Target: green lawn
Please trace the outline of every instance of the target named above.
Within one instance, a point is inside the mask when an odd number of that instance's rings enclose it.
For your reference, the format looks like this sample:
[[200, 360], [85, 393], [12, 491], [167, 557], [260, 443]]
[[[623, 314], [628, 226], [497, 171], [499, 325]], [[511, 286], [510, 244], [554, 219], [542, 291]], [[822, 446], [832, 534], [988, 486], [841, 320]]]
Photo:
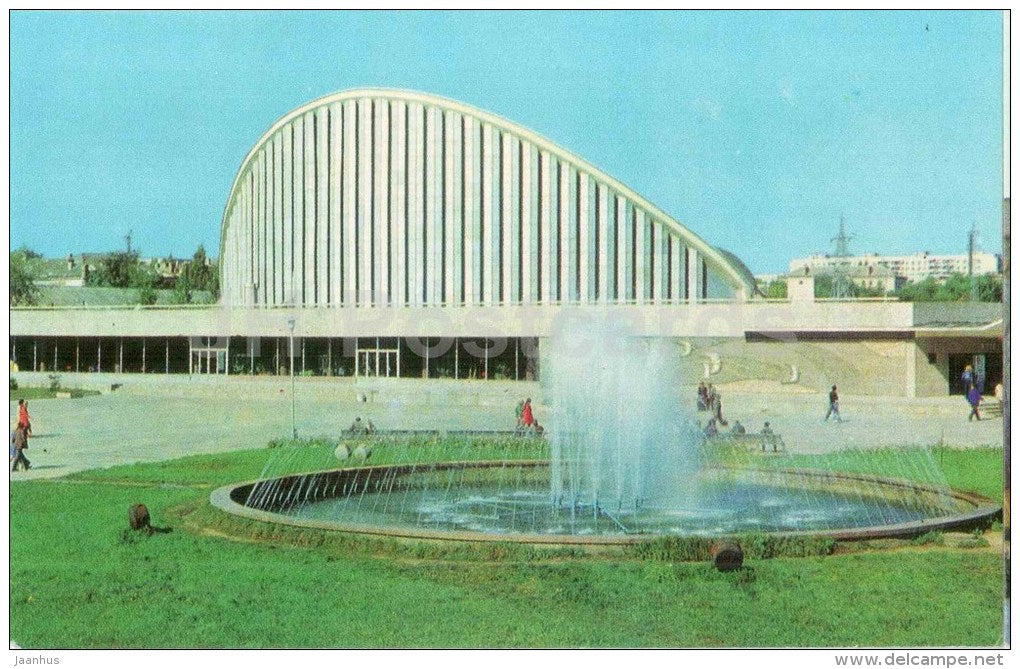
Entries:
[[[225, 516], [207, 505], [209, 490], [224, 483], [330, 465], [333, 444], [315, 443], [297, 448], [263, 449], [88, 472], [57, 481], [11, 482], [11, 638], [25, 647], [541, 647], [862, 646], [995, 645], [1002, 639], [1002, 558], [992, 549], [965, 550], [934, 546], [800, 558], [751, 559], [740, 572], [721, 574], [702, 562], [678, 563], [619, 554], [565, 557], [569, 552], [518, 550], [498, 545], [471, 552], [421, 550], [389, 540], [322, 540], [322, 533], [273, 528]], [[541, 442], [514, 440], [488, 442], [419, 440], [375, 444], [373, 463], [431, 456], [446, 459], [528, 458], [544, 456]], [[1001, 449], [946, 452], [946, 479], [988, 486], [1001, 472]], [[149, 505], [155, 525], [174, 525], [174, 533], [125, 537], [127, 507], [138, 501]], [[230, 541], [218, 532], [226, 532], [245, 541]]]

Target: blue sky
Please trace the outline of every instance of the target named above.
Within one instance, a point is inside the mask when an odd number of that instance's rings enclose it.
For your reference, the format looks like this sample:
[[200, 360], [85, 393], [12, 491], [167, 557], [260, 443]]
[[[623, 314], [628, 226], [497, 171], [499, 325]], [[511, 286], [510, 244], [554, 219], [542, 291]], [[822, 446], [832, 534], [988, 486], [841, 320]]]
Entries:
[[575, 152], [627, 184], [714, 244], [735, 252], [756, 272], [783, 271], [791, 257], [828, 250], [842, 213], [858, 253], [963, 252], [969, 227], [976, 222], [985, 250], [1000, 251], [1002, 132], [1001, 15], [997, 12], [928, 12], [435, 12], [245, 13], [223, 12], [13, 12], [11, 19], [11, 248], [25, 245], [52, 256], [122, 247], [127, 231], [145, 255], [190, 255], [200, 242], [215, 253], [223, 207], [236, 170], [249, 148], [276, 119], [308, 100], [334, 91], [363, 86], [410, 88], [458, 99], [518, 122]]

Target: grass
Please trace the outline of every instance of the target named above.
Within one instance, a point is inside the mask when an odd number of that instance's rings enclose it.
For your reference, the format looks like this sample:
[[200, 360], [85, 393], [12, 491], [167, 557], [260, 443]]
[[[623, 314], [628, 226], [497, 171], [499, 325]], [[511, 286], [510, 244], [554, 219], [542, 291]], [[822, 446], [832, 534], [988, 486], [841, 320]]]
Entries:
[[[262, 524], [220, 514], [206, 502], [212, 487], [273, 473], [317, 468], [332, 457], [333, 443], [323, 439], [284, 449], [261, 449], [92, 471], [55, 481], [11, 482], [11, 638], [27, 648], [384, 647], [586, 647], [986, 646], [1002, 643], [1002, 558], [996, 551], [978, 546], [963, 551], [935, 543], [893, 551], [766, 559], [748, 557], [743, 570], [723, 575], [704, 562], [677, 562], [679, 547], [658, 546], [659, 553], [582, 555], [570, 549], [544, 549], [496, 544], [483, 547], [367, 539]], [[371, 440], [374, 463], [412, 458], [483, 459], [505, 455], [523, 458], [543, 457], [544, 444], [528, 440], [479, 441], [466, 439]], [[992, 477], [1002, 468], [1000, 461], [980, 451], [960, 451], [946, 458], [946, 478], [965, 481]], [[174, 533], [123, 538], [128, 506], [139, 501], [150, 507], [154, 524], [174, 526]], [[764, 541], [748, 555], [775, 554]]]
[[784, 468], [808, 468], [870, 474], [913, 480], [933, 484], [945, 484], [957, 489], [974, 492], [995, 500], [1003, 500], [1003, 449], [999, 447], [985, 447], [961, 449], [948, 447], [924, 448], [848, 449], [820, 454], [797, 454], [774, 458], [762, 458], [742, 447], [722, 451], [716, 456], [728, 464], [742, 464], [750, 466]]

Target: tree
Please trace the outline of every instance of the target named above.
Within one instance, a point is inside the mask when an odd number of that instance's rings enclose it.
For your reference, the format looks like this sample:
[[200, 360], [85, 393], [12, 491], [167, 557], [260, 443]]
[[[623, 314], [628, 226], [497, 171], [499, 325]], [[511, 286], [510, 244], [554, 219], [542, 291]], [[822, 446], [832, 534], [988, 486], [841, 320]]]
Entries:
[[188, 304], [192, 302], [192, 289], [189, 277], [187, 271], [182, 271], [176, 282], [170, 297], [170, 303], [175, 304]]
[[214, 263], [209, 262], [204, 246], [200, 244], [192, 258], [191, 262], [187, 264], [182, 272], [182, 277], [187, 280], [188, 286], [191, 290], [206, 291], [216, 294], [218, 290], [218, 277]]
[[35, 270], [30, 261], [27, 248], [10, 253], [10, 263], [9, 267], [10, 281], [10, 306], [35, 304], [38, 298], [38, 289], [35, 283]]
[[[970, 301], [972, 297], [972, 279], [965, 275], [957, 273], [948, 277], [944, 282], [940, 282], [932, 277], [916, 282], [908, 282], [898, 291], [897, 296], [904, 301], [929, 302], [957, 302]], [[1002, 302], [1002, 276], [993, 274], [988, 274], [972, 278], [976, 286], [977, 300], [984, 302]]]
[[28, 260], [40, 259], [44, 256], [37, 252], [23, 244], [16, 252], [24, 256]]
[[783, 299], [788, 296], [787, 289], [787, 282], [784, 280], [775, 280], [769, 282], [765, 288], [764, 293], [766, 298], [775, 299]]
[[900, 300], [905, 301], [930, 302], [935, 300], [935, 295], [939, 288], [938, 284], [933, 277], [929, 277], [921, 281], [908, 281], [901, 287], [897, 294]]
[[123, 288], [137, 287], [141, 284], [142, 270], [137, 251], [128, 252], [121, 251], [110, 253], [104, 257], [95, 271], [89, 273], [88, 284], [92, 286], [103, 286]]
[[990, 274], [977, 277], [978, 299], [983, 302], [1003, 302], [1003, 279], [1002, 275]]
[[[834, 282], [832, 276], [828, 275], [816, 276], [815, 283], [815, 297], [822, 298], [832, 298], [834, 290]], [[873, 297], [881, 297], [885, 295], [885, 291], [880, 288], [875, 288], [855, 283], [851, 281], [849, 287], [850, 297], [856, 298]]]
[[148, 305], [153, 305], [157, 302], [158, 296], [156, 289], [156, 276], [152, 271], [147, 271], [141, 281], [137, 293], [136, 299], [139, 304]]

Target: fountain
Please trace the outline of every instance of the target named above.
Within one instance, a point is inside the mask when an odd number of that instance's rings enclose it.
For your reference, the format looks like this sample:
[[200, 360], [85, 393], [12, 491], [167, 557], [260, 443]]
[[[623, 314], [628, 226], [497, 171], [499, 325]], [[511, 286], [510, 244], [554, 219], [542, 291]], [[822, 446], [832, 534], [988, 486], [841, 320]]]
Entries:
[[293, 445], [274, 457], [259, 480], [214, 491], [212, 502], [221, 509], [255, 519], [330, 530], [420, 538], [565, 544], [625, 544], [663, 535], [730, 536], [751, 532], [855, 538], [914, 535], [937, 529], [964, 526], [992, 516], [998, 508], [989, 500], [950, 489], [928, 451], [903, 452], [882, 468], [889, 476], [873, 476], [851, 459], [864, 455], [846, 450], [841, 466], [805, 466], [804, 456], [793, 465], [782, 457], [767, 457], [705, 441], [696, 421], [681, 408], [683, 386], [678, 367], [679, 352], [668, 341], [631, 338], [623, 324], [576, 314], [566, 317], [549, 341], [543, 380], [548, 438], [450, 439], [402, 437], [383, 444], [376, 438], [374, 459], [369, 466], [366, 445], [355, 441], [318, 449]]
[[643, 340], [628, 336], [624, 324], [572, 315], [561, 324], [550, 342], [550, 361], [546, 368], [547, 392], [550, 408], [550, 504], [573, 515], [587, 512], [608, 517], [625, 529], [624, 519], [640, 516], [652, 510], [673, 510], [688, 507], [697, 490], [697, 473], [703, 465], [703, 439], [696, 423], [681, 410], [678, 393], [680, 388], [676, 349], [663, 339]]

